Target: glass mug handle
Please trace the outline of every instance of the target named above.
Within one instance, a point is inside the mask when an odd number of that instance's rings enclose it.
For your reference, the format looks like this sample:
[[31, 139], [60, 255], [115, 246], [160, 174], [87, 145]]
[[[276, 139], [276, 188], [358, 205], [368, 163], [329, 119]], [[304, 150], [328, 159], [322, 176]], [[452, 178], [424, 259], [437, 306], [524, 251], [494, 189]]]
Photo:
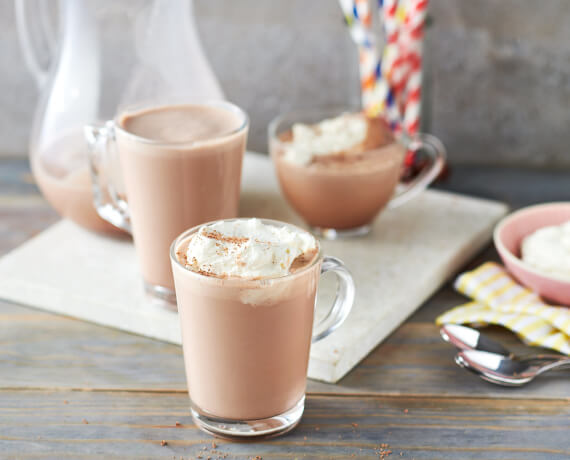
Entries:
[[88, 146], [88, 155], [92, 184], [94, 205], [99, 215], [105, 220], [131, 234], [131, 225], [130, 216], [123, 185], [115, 137], [114, 123], [110, 121], [103, 126], [87, 125], [84, 130]]
[[350, 312], [353, 305], [355, 294], [355, 287], [353, 279], [350, 273], [341, 260], [328, 256], [324, 256], [321, 268], [321, 275], [327, 272], [334, 272], [338, 280], [337, 290], [335, 299], [331, 308], [325, 316], [317, 325], [312, 338], [312, 343], [318, 342], [329, 335], [341, 325], [347, 317]]
[[394, 196], [388, 204], [388, 208], [394, 208], [403, 204], [416, 196], [435, 180], [444, 167], [446, 156], [446, 151], [444, 146], [439, 139], [434, 136], [427, 134], [419, 133], [410, 137], [406, 147], [413, 152], [423, 150], [432, 161], [431, 165], [427, 168], [425, 168], [412, 180], [408, 183], [399, 185]]

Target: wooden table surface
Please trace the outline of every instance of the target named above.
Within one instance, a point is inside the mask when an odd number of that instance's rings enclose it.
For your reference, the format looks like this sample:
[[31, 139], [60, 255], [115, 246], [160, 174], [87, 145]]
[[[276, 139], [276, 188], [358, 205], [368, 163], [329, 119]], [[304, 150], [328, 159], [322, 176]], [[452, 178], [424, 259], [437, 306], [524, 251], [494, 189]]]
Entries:
[[[305, 414], [297, 429], [283, 437], [256, 443], [233, 443], [212, 438], [195, 428], [190, 418], [181, 347], [0, 301], [0, 458], [148, 458], [183, 459], [254, 458], [273, 459], [330, 458], [336, 459], [365, 458], [449, 459], [472, 458], [511, 459], [570, 459], [570, 373], [549, 374], [520, 389], [497, 388], [458, 368], [453, 362], [454, 349], [441, 341], [433, 319], [440, 313], [465, 300], [446, 285], [337, 385], [309, 381]], [[481, 168], [455, 168], [450, 178], [438, 187], [509, 202], [513, 208], [538, 202], [570, 200], [569, 173]], [[25, 160], [4, 159], [0, 161], [0, 256], [59, 219], [37, 192]], [[510, 332], [496, 328], [488, 328], [488, 332], [517, 351], [526, 349]], [[468, 265], [472, 266], [497, 256], [491, 247]]]

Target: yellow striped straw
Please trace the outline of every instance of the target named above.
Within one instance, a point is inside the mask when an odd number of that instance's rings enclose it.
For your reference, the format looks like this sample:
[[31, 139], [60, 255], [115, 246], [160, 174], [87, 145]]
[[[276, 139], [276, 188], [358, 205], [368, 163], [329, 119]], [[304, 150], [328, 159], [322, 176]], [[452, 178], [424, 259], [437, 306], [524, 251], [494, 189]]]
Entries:
[[454, 308], [439, 316], [435, 322], [439, 325], [452, 323], [459, 324], [488, 324], [501, 325], [513, 331], [525, 342], [530, 345], [550, 348], [570, 356], [570, 309], [562, 306], [554, 306], [544, 303], [536, 293], [516, 283], [501, 265], [493, 262], [487, 262], [472, 271], [461, 274], [455, 282], [454, 286], [456, 290], [474, 300]]

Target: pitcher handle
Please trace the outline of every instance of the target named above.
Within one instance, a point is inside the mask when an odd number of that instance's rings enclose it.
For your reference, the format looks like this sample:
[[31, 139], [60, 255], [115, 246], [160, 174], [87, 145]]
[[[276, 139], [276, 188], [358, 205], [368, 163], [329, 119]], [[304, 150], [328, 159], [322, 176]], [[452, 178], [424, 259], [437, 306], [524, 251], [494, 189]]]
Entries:
[[438, 138], [429, 134], [419, 133], [411, 137], [407, 144], [407, 148], [414, 152], [423, 150], [432, 161], [430, 166], [424, 169], [411, 181], [398, 187], [394, 196], [388, 204], [388, 208], [394, 208], [403, 204], [416, 196], [435, 180], [442, 170], [444, 166], [446, 157], [446, 151], [444, 146]]
[[328, 272], [334, 272], [338, 280], [336, 296], [332, 306], [330, 310], [318, 324], [312, 338], [313, 343], [317, 342], [328, 336], [342, 324], [350, 312], [353, 305], [355, 294], [355, 287], [353, 279], [350, 273], [341, 260], [328, 256], [324, 256], [321, 268], [321, 274]]
[[[49, 16], [46, 6], [52, 2], [44, 1], [37, 1], [31, 4], [29, 0], [15, 0], [14, 5], [18, 37], [24, 60], [28, 68], [34, 77], [36, 81], [37, 86], [41, 89], [44, 85], [48, 77], [49, 64], [52, 60], [54, 56], [56, 47], [56, 34], [49, 20]], [[32, 29], [38, 33], [45, 48], [48, 54], [47, 65], [41, 65], [40, 51], [34, 45], [34, 41], [30, 32]]]
[[132, 233], [130, 215], [122, 181], [115, 137], [114, 123], [110, 121], [103, 126], [89, 125], [85, 126], [84, 131], [88, 146], [87, 150], [92, 181], [93, 198], [95, 207], [99, 215], [105, 220], [128, 233]]

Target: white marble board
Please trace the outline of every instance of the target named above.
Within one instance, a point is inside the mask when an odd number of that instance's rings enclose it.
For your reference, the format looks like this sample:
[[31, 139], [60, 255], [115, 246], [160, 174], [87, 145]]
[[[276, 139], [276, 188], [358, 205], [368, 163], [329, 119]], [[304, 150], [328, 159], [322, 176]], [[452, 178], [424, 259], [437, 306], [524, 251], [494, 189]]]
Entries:
[[[333, 334], [312, 347], [309, 374], [311, 378], [329, 382], [338, 381], [426, 300], [440, 286], [489, 241], [494, 225], [507, 211], [505, 204], [430, 190], [398, 209], [385, 211], [375, 222], [371, 234], [362, 238], [322, 242], [324, 252], [342, 259], [350, 269], [356, 281], [357, 291], [354, 308], [345, 324]], [[60, 221], [0, 259], [0, 298], [166, 341], [180, 344], [180, 334], [177, 314], [152, 305], [144, 295], [132, 244], [128, 239], [114, 239], [87, 232], [68, 221]], [[271, 163], [266, 156], [248, 152], [245, 157], [240, 212], [242, 216], [266, 217], [302, 224], [280, 195]], [[323, 279], [319, 288], [318, 318], [335, 291], [333, 277]]]

